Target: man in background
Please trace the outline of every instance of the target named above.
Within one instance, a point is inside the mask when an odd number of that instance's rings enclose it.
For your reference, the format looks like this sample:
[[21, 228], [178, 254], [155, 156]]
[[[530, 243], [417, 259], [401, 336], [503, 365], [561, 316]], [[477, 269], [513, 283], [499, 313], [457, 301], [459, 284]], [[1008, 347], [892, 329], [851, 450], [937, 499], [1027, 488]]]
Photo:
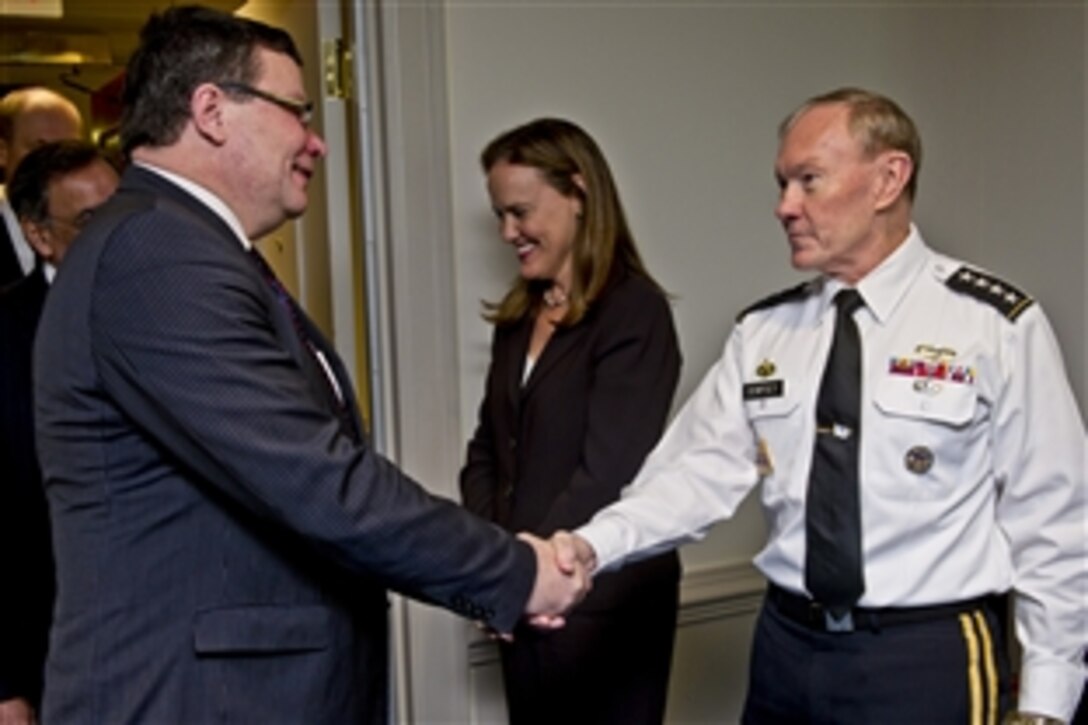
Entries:
[[[80, 138], [82, 133], [82, 120], [78, 110], [71, 101], [51, 90], [39, 86], [13, 90], [0, 99], [0, 167], [4, 172], [5, 178], [9, 180], [23, 157], [33, 149], [47, 142]], [[34, 252], [22, 233], [19, 223], [4, 195], [0, 193], [0, 282], [0, 288], [31, 273], [36, 265]]]
[[6, 594], [0, 598], [0, 723], [32, 722], [41, 698], [43, 672], [55, 586], [48, 512], [35, 450], [32, 405], [31, 353], [34, 335], [48, 288], [70, 244], [97, 208], [112, 194], [118, 183], [117, 173], [92, 144], [68, 139], [38, 147], [24, 156], [7, 185], [8, 199], [38, 260], [33, 272], [0, 291], [0, 433], [0, 468], [4, 479], [0, 491], [0, 571], [4, 571]]
[[[789, 722], [882, 723], [993, 723], [1015, 706], [1012, 723], [1069, 723], [1085, 681], [1083, 660], [1088, 629], [1088, 522], [1085, 431], [1050, 324], [1034, 299], [1001, 278], [930, 249], [911, 220], [922, 148], [915, 124], [891, 99], [864, 90], [841, 89], [806, 101], [782, 123], [775, 171], [781, 191], [776, 214], [786, 233], [794, 268], [820, 273], [814, 280], [766, 298], [741, 314], [717, 364], [710, 370], [620, 500], [597, 516], [574, 537], [586, 566], [614, 567], [631, 558], [697, 538], [715, 522], [729, 517], [758, 482], [771, 535], [755, 561], [770, 583], [756, 627], [743, 722], [753, 725]], [[1014, 701], [998, 597], [1011, 590], [1022, 653], [1018, 702]]]
[[306, 210], [308, 185], [327, 146], [309, 126], [312, 107], [302, 82], [300, 55], [288, 33], [262, 23], [195, 6], [174, 6], [149, 19], [127, 68], [121, 138], [130, 161], [117, 192], [101, 209], [69, 252], [45, 303], [35, 346], [35, 410], [38, 447], [51, 514], [58, 576], [58, 597], [47, 662], [44, 721], [383, 723], [389, 715], [387, 588], [397, 589], [509, 633], [523, 613], [557, 613], [584, 594], [585, 576], [561, 570], [549, 547], [537, 540], [519, 541], [450, 502], [431, 495], [374, 451], [365, 438], [350, 379], [331, 345], [277, 279], [251, 242]]

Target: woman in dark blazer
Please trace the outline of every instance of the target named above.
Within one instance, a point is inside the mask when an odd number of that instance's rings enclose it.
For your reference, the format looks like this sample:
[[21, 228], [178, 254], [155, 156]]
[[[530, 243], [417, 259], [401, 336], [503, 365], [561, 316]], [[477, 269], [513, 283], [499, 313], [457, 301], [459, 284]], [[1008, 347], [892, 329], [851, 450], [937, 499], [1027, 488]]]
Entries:
[[[460, 481], [465, 507], [511, 530], [549, 536], [558, 529], [574, 529], [617, 498], [662, 433], [677, 381], [681, 360], [667, 296], [646, 271], [631, 236], [609, 167], [596, 143], [578, 126], [563, 120], [541, 119], [507, 132], [488, 144], [481, 158], [502, 239], [515, 248], [521, 274], [501, 302], [486, 305], [485, 317], [495, 325], [491, 363], [477, 429], [470, 443]], [[589, 597], [569, 616], [563, 630], [539, 631], [522, 624], [511, 643], [501, 644], [504, 682], [512, 724], [568, 722], [633, 725], [663, 721], [676, 619], [680, 567], [675, 553], [666, 553], [596, 577]]]

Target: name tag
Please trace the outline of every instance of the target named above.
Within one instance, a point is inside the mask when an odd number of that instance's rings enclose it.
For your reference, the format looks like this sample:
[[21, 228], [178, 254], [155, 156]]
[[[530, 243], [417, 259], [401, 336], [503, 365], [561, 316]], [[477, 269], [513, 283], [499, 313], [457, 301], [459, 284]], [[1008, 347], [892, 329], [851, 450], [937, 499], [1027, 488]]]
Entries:
[[784, 395], [784, 380], [769, 380], [765, 381], [747, 383], [743, 385], [743, 400], [747, 401], [752, 400], [780, 397]]

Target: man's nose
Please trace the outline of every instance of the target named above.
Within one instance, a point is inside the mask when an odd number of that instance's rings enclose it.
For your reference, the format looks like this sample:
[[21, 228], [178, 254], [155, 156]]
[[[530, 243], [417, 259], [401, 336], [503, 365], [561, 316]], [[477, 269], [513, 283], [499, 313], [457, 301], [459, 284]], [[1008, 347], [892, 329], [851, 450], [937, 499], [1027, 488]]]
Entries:
[[316, 158], [324, 158], [327, 154], [328, 148], [326, 143], [323, 139], [317, 132], [310, 130], [307, 142], [307, 152], [312, 156]]
[[799, 203], [799, 196], [793, 184], [786, 184], [781, 188], [774, 212], [779, 221], [785, 221], [798, 215]]

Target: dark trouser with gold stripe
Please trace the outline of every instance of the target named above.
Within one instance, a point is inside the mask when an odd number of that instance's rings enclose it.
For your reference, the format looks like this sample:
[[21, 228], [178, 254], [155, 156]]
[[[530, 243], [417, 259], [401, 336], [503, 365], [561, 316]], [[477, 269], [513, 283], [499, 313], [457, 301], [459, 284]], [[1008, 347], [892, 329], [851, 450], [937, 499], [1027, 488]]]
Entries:
[[756, 626], [750, 669], [749, 691], [742, 722], [746, 725], [786, 725], [794, 723], [816, 725], [998, 725], [1010, 706], [1010, 679], [1004, 620], [988, 599], [986, 605], [920, 622], [904, 622], [875, 628], [863, 627], [848, 633], [826, 632], [787, 617], [772, 602], [765, 602]]

